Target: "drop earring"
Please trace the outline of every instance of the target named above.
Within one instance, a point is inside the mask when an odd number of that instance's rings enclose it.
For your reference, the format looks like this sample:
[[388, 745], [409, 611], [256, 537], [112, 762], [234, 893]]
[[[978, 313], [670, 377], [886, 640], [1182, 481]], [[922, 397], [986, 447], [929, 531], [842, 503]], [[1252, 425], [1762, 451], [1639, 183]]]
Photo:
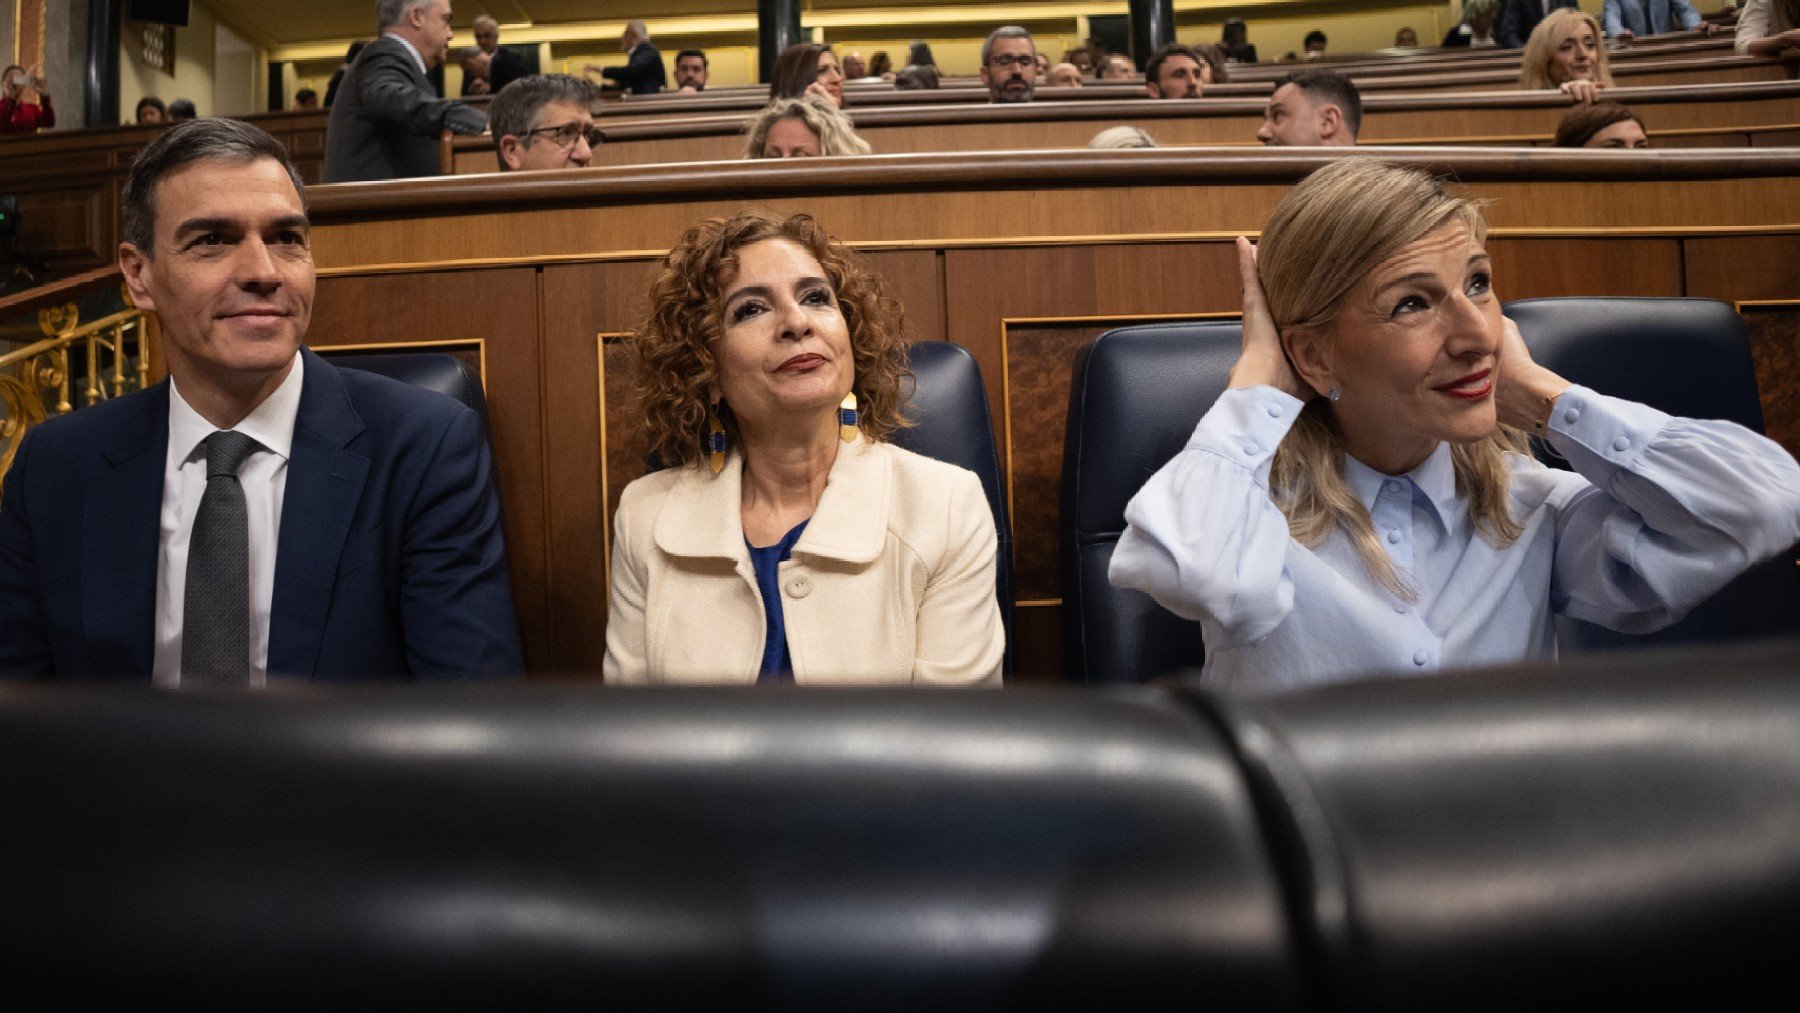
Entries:
[[709, 466], [712, 473], [716, 475], [723, 470], [728, 445], [726, 433], [714, 408], [710, 407], [706, 410], [706, 419], [709, 431], [703, 441], [703, 449], [709, 454]]
[[838, 412], [841, 441], [848, 443], [854, 441], [857, 435], [859, 419], [858, 402], [856, 396], [852, 390], [841, 403]]
[[1341, 390], [1337, 387], [1333, 385], [1325, 394], [1328, 400], [1334, 403], [1338, 402], [1341, 397]]

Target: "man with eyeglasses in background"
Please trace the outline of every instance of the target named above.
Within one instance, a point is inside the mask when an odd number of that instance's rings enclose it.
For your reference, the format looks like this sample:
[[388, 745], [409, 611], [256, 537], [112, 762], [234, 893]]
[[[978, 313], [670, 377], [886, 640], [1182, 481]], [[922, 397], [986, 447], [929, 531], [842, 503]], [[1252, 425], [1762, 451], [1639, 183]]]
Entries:
[[990, 103], [1019, 103], [1033, 101], [1037, 66], [1037, 51], [1028, 30], [1018, 26], [1004, 26], [994, 30], [983, 42], [981, 76], [990, 93]]
[[586, 167], [604, 138], [591, 111], [598, 90], [589, 82], [566, 74], [530, 75], [508, 85], [498, 94], [489, 108], [490, 123], [501, 171], [570, 169]]

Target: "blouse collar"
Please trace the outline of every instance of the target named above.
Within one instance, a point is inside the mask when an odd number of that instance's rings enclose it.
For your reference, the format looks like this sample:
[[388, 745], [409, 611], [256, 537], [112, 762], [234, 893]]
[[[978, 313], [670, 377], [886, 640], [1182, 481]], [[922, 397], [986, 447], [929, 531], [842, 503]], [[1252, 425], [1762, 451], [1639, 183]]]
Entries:
[[1355, 495], [1371, 513], [1384, 482], [1393, 479], [1406, 481], [1431, 504], [1440, 522], [1447, 527], [1464, 508], [1457, 495], [1451, 444], [1442, 440], [1422, 464], [1403, 476], [1390, 476], [1371, 468], [1349, 455], [1345, 454], [1345, 478]]

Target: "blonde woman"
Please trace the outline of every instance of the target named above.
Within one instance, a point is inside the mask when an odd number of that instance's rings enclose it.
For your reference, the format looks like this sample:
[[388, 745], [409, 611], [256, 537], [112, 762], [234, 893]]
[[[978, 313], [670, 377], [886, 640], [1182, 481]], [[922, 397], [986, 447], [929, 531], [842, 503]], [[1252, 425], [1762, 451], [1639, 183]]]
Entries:
[[[1133, 498], [1109, 574], [1114, 585], [1143, 590], [1173, 612], [1202, 624], [1206, 679], [1251, 690], [1322, 683], [1380, 671], [1422, 672], [1555, 657], [1558, 613], [1628, 632], [1648, 632], [1673, 622], [1742, 571], [1800, 541], [1800, 466], [1775, 443], [1731, 423], [1680, 419], [1573, 384], [1534, 362], [1515, 328], [1502, 316], [1479, 210], [1423, 173], [1367, 159], [1344, 159], [1302, 181], [1278, 206], [1257, 248], [1238, 240], [1244, 296], [1244, 343], [1226, 389], [1182, 450]], [[1574, 472], [1546, 469], [1527, 453], [1525, 433], [1536, 433], [1574, 466]]]
[[856, 134], [848, 116], [822, 100], [810, 96], [778, 99], [762, 110], [749, 124], [745, 158], [833, 157], [870, 154], [871, 146]]
[[1533, 30], [1522, 54], [1520, 88], [1530, 90], [1557, 88], [1579, 102], [1595, 102], [1601, 89], [1612, 87], [1613, 82], [1599, 26], [1593, 16], [1576, 8], [1563, 8], [1551, 12]]

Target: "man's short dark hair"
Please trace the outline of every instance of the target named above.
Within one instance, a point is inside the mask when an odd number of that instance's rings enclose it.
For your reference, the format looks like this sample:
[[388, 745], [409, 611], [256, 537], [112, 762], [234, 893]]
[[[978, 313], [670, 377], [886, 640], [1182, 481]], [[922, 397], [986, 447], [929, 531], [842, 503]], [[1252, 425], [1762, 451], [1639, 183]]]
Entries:
[[1276, 90], [1291, 83], [1308, 97], [1309, 103], [1323, 101], [1336, 105], [1341, 111], [1345, 125], [1354, 140], [1359, 133], [1362, 111], [1360, 94], [1354, 83], [1344, 76], [1332, 71], [1320, 69], [1308, 69], [1290, 73], [1276, 80], [1274, 86]]
[[1171, 42], [1156, 50], [1147, 63], [1145, 69], [1146, 82], [1160, 84], [1160, 68], [1172, 56], [1185, 56], [1194, 61], [1197, 66], [1204, 67], [1207, 63], [1193, 47], [1177, 42]]
[[317, 92], [313, 89], [309, 88], [301, 88], [295, 94], [295, 99], [297, 103], [302, 103], [317, 100], [318, 96]]
[[[531, 131], [538, 127], [540, 113], [545, 106], [552, 103], [565, 103], [591, 110], [596, 94], [595, 86], [589, 81], [566, 74], [538, 74], [520, 78], [506, 85], [494, 98], [488, 109], [490, 131], [498, 158], [502, 139], [508, 135], [516, 137], [528, 148], [531, 143]], [[500, 169], [507, 170], [504, 158], [500, 156]]]
[[1322, 46], [1328, 45], [1327, 35], [1320, 30], [1315, 29], [1309, 32], [1303, 39], [1303, 48], [1310, 48], [1315, 42]]
[[167, 111], [171, 117], [191, 120], [197, 117], [197, 109], [194, 102], [188, 99], [177, 99], [169, 103]]
[[709, 61], [704, 51], [696, 49], [684, 49], [677, 52], [675, 64], [679, 65], [680, 61], [685, 58], [694, 57], [699, 58], [702, 62], [704, 68], [709, 67]]
[[306, 209], [305, 186], [282, 143], [258, 127], [239, 120], [220, 118], [193, 119], [176, 125], [140, 151], [132, 163], [122, 195], [122, 232], [124, 240], [134, 246], [148, 259], [154, 259], [156, 191], [162, 179], [181, 168], [203, 160], [248, 163], [270, 158], [284, 169], [295, 187], [303, 214]]

